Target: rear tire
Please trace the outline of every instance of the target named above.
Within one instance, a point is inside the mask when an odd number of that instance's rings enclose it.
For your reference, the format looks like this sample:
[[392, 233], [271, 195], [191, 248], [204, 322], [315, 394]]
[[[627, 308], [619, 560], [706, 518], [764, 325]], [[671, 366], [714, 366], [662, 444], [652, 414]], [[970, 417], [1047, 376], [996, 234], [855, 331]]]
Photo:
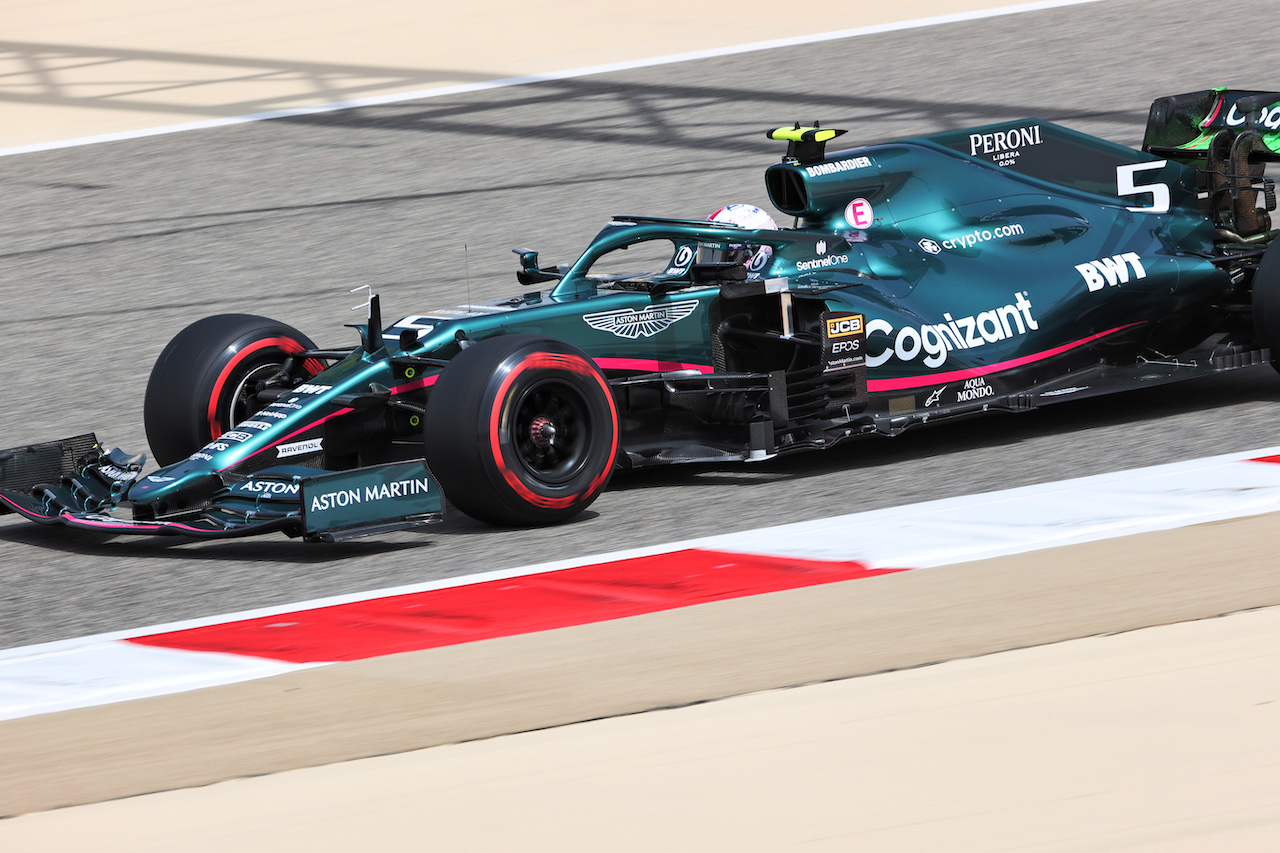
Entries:
[[1265, 252], [1254, 277], [1252, 288], [1253, 316], [1256, 340], [1259, 346], [1270, 348], [1272, 366], [1280, 372], [1280, 239], [1270, 245]]
[[452, 360], [431, 391], [425, 423], [426, 459], [449, 500], [461, 511], [479, 520], [501, 526], [531, 526], [558, 523], [577, 515], [600, 495], [612, 474], [618, 443], [618, 418], [607, 382], [593, 362], [578, 349], [559, 341], [531, 335], [506, 335], [472, 344]]
[[[188, 456], [264, 407], [256, 398], [256, 383], [276, 374], [290, 355], [315, 346], [310, 339], [294, 328], [269, 318], [243, 314], [209, 316], [188, 326], [170, 341], [153, 367], [146, 390], [144, 405], [144, 424], [152, 454], [161, 465], [170, 465]], [[323, 369], [321, 362], [309, 360], [298, 366], [300, 376], [311, 376]]]

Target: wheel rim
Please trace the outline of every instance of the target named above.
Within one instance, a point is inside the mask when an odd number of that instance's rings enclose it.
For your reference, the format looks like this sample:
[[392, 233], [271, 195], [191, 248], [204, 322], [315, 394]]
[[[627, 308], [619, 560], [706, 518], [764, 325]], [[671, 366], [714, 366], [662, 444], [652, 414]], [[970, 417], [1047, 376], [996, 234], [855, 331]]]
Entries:
[[514, 410], [514, 416], [508, 427], [511, 445], [520, 464], [532, 478], [548, 484], [559, 484], [572, 479], [587, 462], [591, 422], [587, 401], [580, 391], [567, 383], [549, 380], [532, 386], [522, 394]]
[[254, 366], [236, 383], [228, 399], [227, 416], [227, 430], [233, 427], [264, 407], [257, 399], [257, 383], [267, 379], [281, 370], [283, 362], [270, 362]]

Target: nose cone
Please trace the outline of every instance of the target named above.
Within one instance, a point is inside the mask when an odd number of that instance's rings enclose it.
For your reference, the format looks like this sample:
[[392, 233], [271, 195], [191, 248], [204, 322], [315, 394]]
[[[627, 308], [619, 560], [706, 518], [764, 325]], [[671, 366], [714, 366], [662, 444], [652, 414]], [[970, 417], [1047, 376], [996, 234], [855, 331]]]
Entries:
[[204, 486], [203, 491], [208, 491], [208, 485], [211, 480], [215, 482], [216, 486], [221, 486], [221, 479], [209, 468], [208, 463], [188, 459], [141, 477], [134, 481], [127, 494], [127, 499], [136, 504], [145, 504], [168, 499], [181, 492], [190, 490], [198, 486]]

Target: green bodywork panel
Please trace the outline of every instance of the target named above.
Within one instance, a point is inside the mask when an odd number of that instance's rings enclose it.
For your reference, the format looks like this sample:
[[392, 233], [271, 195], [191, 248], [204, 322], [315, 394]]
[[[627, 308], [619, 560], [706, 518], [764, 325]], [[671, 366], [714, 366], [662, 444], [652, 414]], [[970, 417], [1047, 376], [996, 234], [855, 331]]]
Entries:
[[393, 518], [426, 517], [443, 512], [443, 495], [424, 462], [414, 461], [318, 475], [301, 481], [301, 497], [303, 529], [308, 534], [368, 526]]

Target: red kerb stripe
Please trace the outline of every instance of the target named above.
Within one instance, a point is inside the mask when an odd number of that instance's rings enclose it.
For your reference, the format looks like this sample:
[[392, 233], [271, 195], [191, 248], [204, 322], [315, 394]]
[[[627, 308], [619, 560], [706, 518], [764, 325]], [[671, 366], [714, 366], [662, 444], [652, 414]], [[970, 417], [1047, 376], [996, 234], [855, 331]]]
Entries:
[[872, 569], [859, 562], [833, 562], [696, 550], [683, 551], [402, 595], [136, 638], [130, 642], [178, 649], [239, 654], [299, 663], [354, 660], [616, 619], [703, 603], [892, 573], [902, 569]]

